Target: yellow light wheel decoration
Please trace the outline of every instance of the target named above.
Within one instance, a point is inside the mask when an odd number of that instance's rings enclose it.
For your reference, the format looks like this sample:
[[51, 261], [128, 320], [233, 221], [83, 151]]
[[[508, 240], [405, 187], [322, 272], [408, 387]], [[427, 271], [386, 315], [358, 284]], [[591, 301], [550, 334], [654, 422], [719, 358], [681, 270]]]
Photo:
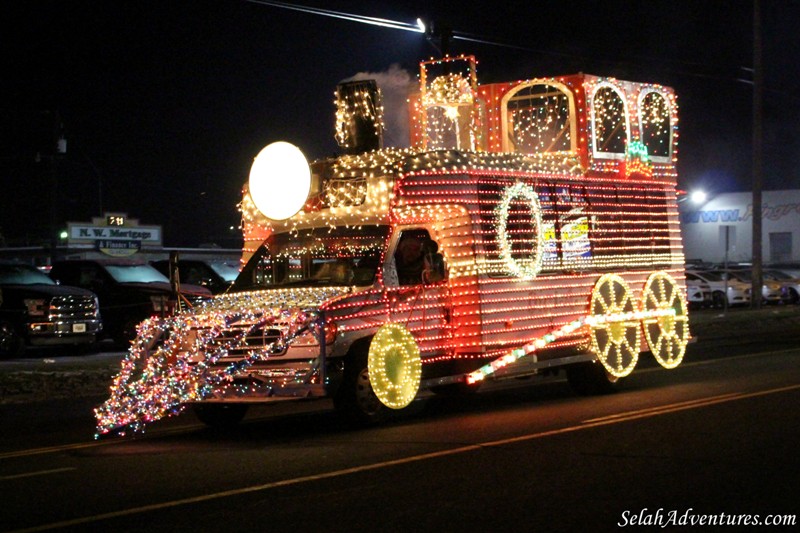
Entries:
[[637, 362], [640, 349], [639, 319], [635, 316], [637, 310], [631, 290], [623, 278], [615, 274], [605, 274], [597, 281], [592, 291], [590, 309], [590, 336], [592, 349], [609, 374], [618, 378], [626, 376], [632, 372]]
[[673, 310], [675, 314], [668, 314], [651, 318], [645, 318], [642, 323], [646, 341], [656, 360], [664, 367], [670, 369], [677, 367], [682, 361], [689, 338], [689, 332], [687, 306], [683, 293], [673, 278], [665, 272], [656, 272], [649, 277], [644, 287], [642, 298], [642, 308], [645, 312]]
[[420, 384], [422, 367], [419, 347], [411, 334], [403, 325], [396, 323], [388, 323], [380, 327], [371, 342], [368, 357], [368, 370], [370, 384], [377, 398], [386, 406], [393, 409], [402, 409], [411, 403], [417, 394]]

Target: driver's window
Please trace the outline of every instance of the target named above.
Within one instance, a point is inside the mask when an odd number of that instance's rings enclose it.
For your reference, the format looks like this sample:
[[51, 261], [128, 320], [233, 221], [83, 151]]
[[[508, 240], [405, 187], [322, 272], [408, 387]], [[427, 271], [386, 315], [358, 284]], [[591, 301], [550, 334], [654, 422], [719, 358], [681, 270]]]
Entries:
[[438, 283], [446, 278], [446, 269], [444, 259], [438, 248], [438, 244], [430, 236], [429, 232], [424, 229], [412, 229], [401, 232], [392, 260], [397, 277], [397, 285], [404, 286]]

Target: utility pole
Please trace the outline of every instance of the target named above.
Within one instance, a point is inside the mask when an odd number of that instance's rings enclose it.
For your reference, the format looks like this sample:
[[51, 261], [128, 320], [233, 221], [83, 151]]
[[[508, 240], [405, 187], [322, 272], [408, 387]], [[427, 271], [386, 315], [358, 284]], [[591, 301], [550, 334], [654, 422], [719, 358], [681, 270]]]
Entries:
[[49, 216], [48, 235], [49, 257], [51, 263], [55, 260], [59, 243], [59, 198], [60, 194], [59, 187], [59, 161], [67, 152], [67, 143], [63, 133], [63, 126], [59, 112], [41, 111], [39, 115], [49, 122], [50, 134], [45, 144], [36, 154], [35, 159], [36, 163], [47, 161], [49, 170], [47, 180], [49, 191]]
[[753, 176], [752, 180], [753, 192], [752, 250], [753, 270], [751, 292], [751, 308], [756, 309], [761, 308], [763, 276], [762, 261], [762, 190], [763, 174], [762, 123], [763, 115], [762, 104], [763, 78], [762, 55], [762, 38], [760, 0], [754, 0], [753, 36], [754, 40], [753, 61], [754, 82], [753, 87]]

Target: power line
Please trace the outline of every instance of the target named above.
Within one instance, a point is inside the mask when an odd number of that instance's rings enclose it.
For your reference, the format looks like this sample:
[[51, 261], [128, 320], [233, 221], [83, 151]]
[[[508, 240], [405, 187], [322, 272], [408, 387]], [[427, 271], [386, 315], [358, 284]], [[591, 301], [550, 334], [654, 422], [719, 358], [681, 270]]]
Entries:
[[281, 2], [277, 2], [268, 0], [245, 0], [249, 2], [306, 13], [320, 15], [338, 19], [363, 23], [383, 27], [419, 33], [424, 33], [426, 29], [418, 23], [413, 24], [375, 17], [371, 17], [347, 13], [331, 10]]
[[[449, 54], [448, 43], [450, 39], [464, 41], [545, 55], [596, 62], [609, 63], [630, 68], [640, 68], [639, 60], [643, 61], [651, 67], [670, 74], [715, 81], [733, 82], [751, 85], [752, 81], [747, 80], [735, 75], [722, 75], [705, 72], [689, 71], [684, 67], [704, 69], [708, 69], [709, 65], [692, 61], [684, 61], [666, 60], [662, 58], [642, 57], [632, 60], [613, 60], [587, 56], [573, 53], [539, 49], [513, 44], [485, 36], [457, 31], [432, 21], [427, 24], [418, 18], [415, 23], [396, 21], [384, 18], [360, 15], [327, 9], [271, 0], [245, 0], [247, 2], [279, 8], [393, 29], [425, 34], [443, 56]], [[716, 67], [751, 70], [747, 67], [735, 66], [713, 65]], [[441, 49], [432, 42], [434, 38], [440, 39]]]

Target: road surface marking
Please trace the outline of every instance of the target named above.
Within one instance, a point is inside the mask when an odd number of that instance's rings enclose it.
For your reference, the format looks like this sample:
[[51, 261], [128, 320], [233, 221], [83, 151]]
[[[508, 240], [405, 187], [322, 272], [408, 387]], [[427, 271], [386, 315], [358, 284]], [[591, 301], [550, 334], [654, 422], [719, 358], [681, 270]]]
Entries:
[[693, 408], [709, 406], [734, 400], [745, 399], [794, 390], [800, 388], [800, 384], [785, 387], [749, 393], [737, 393], [705, 398], [634, 411], [620, 413], [603, 417], [586, 420], [582, 423], [589, 426], [618, 421], [624, 421], [680, 411]]
[[[36, 448], [0, 453], [0, 460], [21, 457], [82, 449], [87, 449], [104, 446], [111, 446], [124, 443], [129, 443], [131, 439], [120, 438], [113, 440], [104, 440]], [[769, 351], [752, 354], [744, 354], [730, 357], [697, 361], [684, 361], [676, 370], [686, 367], [727, 362], [742, 359], [772, 355], [782, 355], [786, 353], [797, 352], [796, 348]], [[145, 437], [158, 437], [166, 435], [204, 428], [200, 423], [188, 426], [168, 429], [158, 429], [147, 433]], [[637, 374], [666, 370], [659, 366], [636, 370]]]
[[749, 393], [712, 397], [703, 402], [684, 402], [662, 410], [645, 410], [629, 413], [625, 418], [599, 419], [561, 428], [499, 440], [480, 443], [398, 459], [294, 478], [246, 487], [115, 511], [85, 517], [46, 524], [18, 530], [11, 533], [24, 533], [76, 526], [107, 520], [205, 502], [235, 496], [266, 491], [272, 489], [334, 478], [432, 459], [454, 455], [554, 436], [615, 424], [641, 418], [660, 416], [664, 414], [750, 398], [791, 391], [800, 389], [799, 384], [779, 388]]
[[77, 470], [77, 468], [73, 467], [66, 467], [62, 468], [23, 473], [14, 475], [0, 476], [0, 480], [4, 481], [9, 480], [25, 478], [58, 473]]
[[690, 408], [696, 406], [711, 405], [720, 401], [741, 397], [743, 393], [730, 393], [718, 396], [702, 398], [658, 406], [632, 411], [624, 412], [596, 418], [589, 419], [582, 422], [585, 424], [608, 420], [625, 419], [635, 415], [652, 413], [656, 414], [670, 411], [677, 410], [683, 407]]

